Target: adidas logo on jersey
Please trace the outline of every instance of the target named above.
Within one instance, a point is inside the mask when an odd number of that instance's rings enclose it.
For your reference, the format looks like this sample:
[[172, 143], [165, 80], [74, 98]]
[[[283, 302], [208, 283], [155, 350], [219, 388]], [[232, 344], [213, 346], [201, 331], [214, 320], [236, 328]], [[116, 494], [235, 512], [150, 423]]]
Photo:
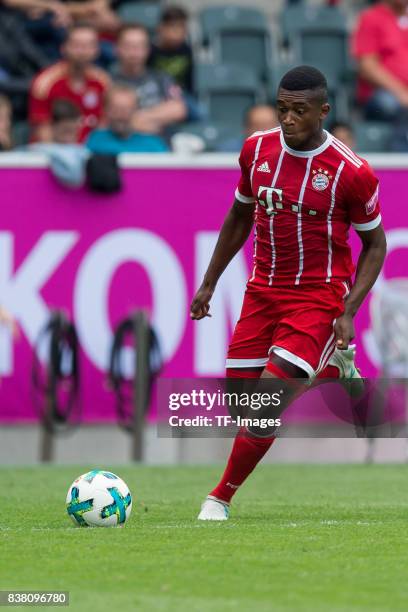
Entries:
[[269, 165], [267, 161], [266, 161], [259, 166], [258, 165], [257, 171], [266, 173], [270, 173], [271, 171], [269, 167]]

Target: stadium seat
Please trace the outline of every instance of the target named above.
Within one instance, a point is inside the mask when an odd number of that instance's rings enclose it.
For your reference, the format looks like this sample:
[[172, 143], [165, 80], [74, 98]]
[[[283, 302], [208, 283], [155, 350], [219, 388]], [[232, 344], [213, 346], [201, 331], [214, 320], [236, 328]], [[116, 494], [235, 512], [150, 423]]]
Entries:
[[259, 100], [260, 84], [256, 74], [248, 67], [237, 64], [197, 64], [195, 72], [195, 86], [200, 100], [207, 108], [211, 120], [237, 126], [242, 126], [243, 117], [247, 109]]
[[283, 41], [290, 46], [298, 63], [314, 65], [325, 73], [330, 87], [337, 87], [339, 83], [350, 80], [351, 62], [349, 55], [349, 45], [347, 25], [344, 12], [337, 7], [323, 6], [314, 6], [302, 1], [302, 3], [287, 6], [281, 13], [281, 29]]
[[268, 31], [244, 31], [240, 32], [224, 31], [220, 31], [217, 38], [214, 41], [214, 47], [218, 59], [223, 62], [228, 62], [235, 61], [249, 66], [256, 71], [261, 79], [265, 79], [268, 73], [272, 55], [272, 46], [270, 37]]
[[392, 133], [392, 126], [387, 123], [372, 121], [358, 121], [354, 126], [355, 137], [356, 141], [356, 151], [366, 153], [379, 152], [385, 152], [390, 150], [390, 144]]
[[293, 47], [298, 63], [312, 65], [321, 70], [325, 75], [328, 81], [329, 87], [336, 88], [342, 82], [347, 79], [350, 66], [348, 50], [349, 45], [347, 32], [341, 27], [334, 27], [330, 28], [325, 26], [323, 27], [306, 28], [297, 32], [293, 40]]
[[335, 89], [341, 84], [345, 83], [349, 84], [352, 79], [352, 62], [349, 55], [349, 45], [347, 24], [345, 13], [337, 7], [312, 5], [306, 1], [286, 6], [281, 14], [281, 34], [284, 43], [290, 47], [294, 61], [298, 64], [309, 64], [317, 67], [326, 75], [330, 88]]
[[314, 6], [306, 2], [302, 2], [297, 4], [290, 4], [285, 7], [281, 14], [281, 33], [282, 39], [285, 44], [291, 44], [298, 32], [309, 28], [314, 29], [341, 29], [346, 31], [346, 18], [344, 13], [336, 7], [324, 6]]
[[241, 131], [234, 126], [233, 126], [224, 122], [223, 123], [207, 121], [209, 122], [198, 122], [181, 124], [176, 130], [176, 134], [191, 134], [195, 136], [199, 136], [205, 144], [205, 151], [210, 152], [217, 151], [219, 147], [226, 141], [230, 139], [239, 137]]
[[129, 1], [120, 5], [117, 10], [118, 15], [124, 23], [140, 23], [146, 27], [151, 35], [155, 32], [156, 27], [159, 21], [161, 10], [161, 3], [152, 1], [148, 2], [135, 2]]
[[213, 7], [203, 10], [200, 15], [200, 20], [203, 43], [209, 45], [214, 52], [217, 62], [235, 62], [248, 65], [263, 79], [267, 77], [273, 52], [271, 40], [265, 16], [262, 12], [255, 9], [244, 8], [236, 6], [227, 6], [223, 7]]
[[264, 14], [257, 9], [245, 8], [239, 6], [225, 5], [226, 6], [210, 7], [200, 12], [199, 19], [203, 44], [208, 45], [214, 32], [221, 30], [240, 30], [244, 29], [253, 30], [257, 30], [264, 29], [266, 20]]

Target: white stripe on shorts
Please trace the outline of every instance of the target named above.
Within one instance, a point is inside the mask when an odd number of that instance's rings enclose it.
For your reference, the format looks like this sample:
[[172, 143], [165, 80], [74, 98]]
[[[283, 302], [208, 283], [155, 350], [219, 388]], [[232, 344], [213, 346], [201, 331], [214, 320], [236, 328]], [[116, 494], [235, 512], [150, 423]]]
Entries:
[[260, 357], [262, 358], [244, 359], [226, 359], [226, 368], [242, 368], [261, 367], [265, 367], [268, 361], [268, 357]]
[[274, 352], [278, 356], [292, 364], [295, 365], [305, 371], [311, 379], [315, 377], [315, 372], [313, 368], [310, 364], [300, 357], [284, 348], [274, 345], [269, 349], [269, 353]]

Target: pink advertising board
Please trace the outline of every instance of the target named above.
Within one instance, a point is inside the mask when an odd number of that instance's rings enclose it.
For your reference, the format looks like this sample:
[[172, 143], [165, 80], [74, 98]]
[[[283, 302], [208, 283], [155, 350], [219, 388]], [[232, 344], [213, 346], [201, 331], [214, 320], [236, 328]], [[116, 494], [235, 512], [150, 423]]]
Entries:
[[[36, 418], [31, 391], [31, 375], [33, 346], [52, 308], [64, 308], [75, 322], [81, 343], [81, 389], [85, 419], [89, 421], [108, 421], [114, 418], [114, 397], [106, 387], [106, 371], [113, 327], [135, 308], [146, 308], [160, 338], [165, 358], [163, 376], [181, 378], [222, 376], [225, 350], [234, 322], [239, 314], [245, 281], [249, 272], [251, 245], [234, 260], [221, 282], [212, 304], [213, 318], [197, 323], [190, 322], [188, 314], [190, 300], [206, 267], [222, 221], [231, 203], [238, 176], [236, 160], [229, 156], [204, 157], [182, 162], [165, 156], [127, 160], [123, 168], [124, 186], [121, 194], [97, 197], [86, 190], [71, 191], [60, 186], [54, 181], [45, 165], [20, 155], [18, 159], [0, 163], [0, 179], [2, 188], [0, 238], [0, 302], [16, 314], [21, 330], [20, 338], [12, 339], [6, 330], [0, 331], [0, 422], [29, 421]], [[388, 278], [408, 276], [404, 249], [408, 244], [408, 210], [407, 206], [408, 162], [399, 157], [395, 167], [385, 167], [381, 160], [372, 160], [380, 177], [383, 217], [390, 245], [381, 288]], [[371, 332], [368, 299], [357, 318], [359, 363], [367, 377], [377, 374], [376, 348]], [[353, 237], [353, 245], [356, 250], [359, 242]]]

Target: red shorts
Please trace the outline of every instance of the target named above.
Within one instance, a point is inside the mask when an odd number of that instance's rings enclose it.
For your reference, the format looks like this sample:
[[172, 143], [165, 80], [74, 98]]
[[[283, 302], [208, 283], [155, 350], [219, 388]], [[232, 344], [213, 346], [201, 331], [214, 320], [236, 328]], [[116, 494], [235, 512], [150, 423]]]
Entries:
[[226, 368], [244, 368], [265, 367], [272, 352], [304, 370], [311, 379], [326, 366], [335, 348], [334, 323], [344, 310], [344, 300], [349, 292], [348, 283], [338, 281], [321, 285], [286, 288], [273, 287], [269, 288], [247, 288], [244, 299], [240, 318], [236, 325], [228, 351]]

